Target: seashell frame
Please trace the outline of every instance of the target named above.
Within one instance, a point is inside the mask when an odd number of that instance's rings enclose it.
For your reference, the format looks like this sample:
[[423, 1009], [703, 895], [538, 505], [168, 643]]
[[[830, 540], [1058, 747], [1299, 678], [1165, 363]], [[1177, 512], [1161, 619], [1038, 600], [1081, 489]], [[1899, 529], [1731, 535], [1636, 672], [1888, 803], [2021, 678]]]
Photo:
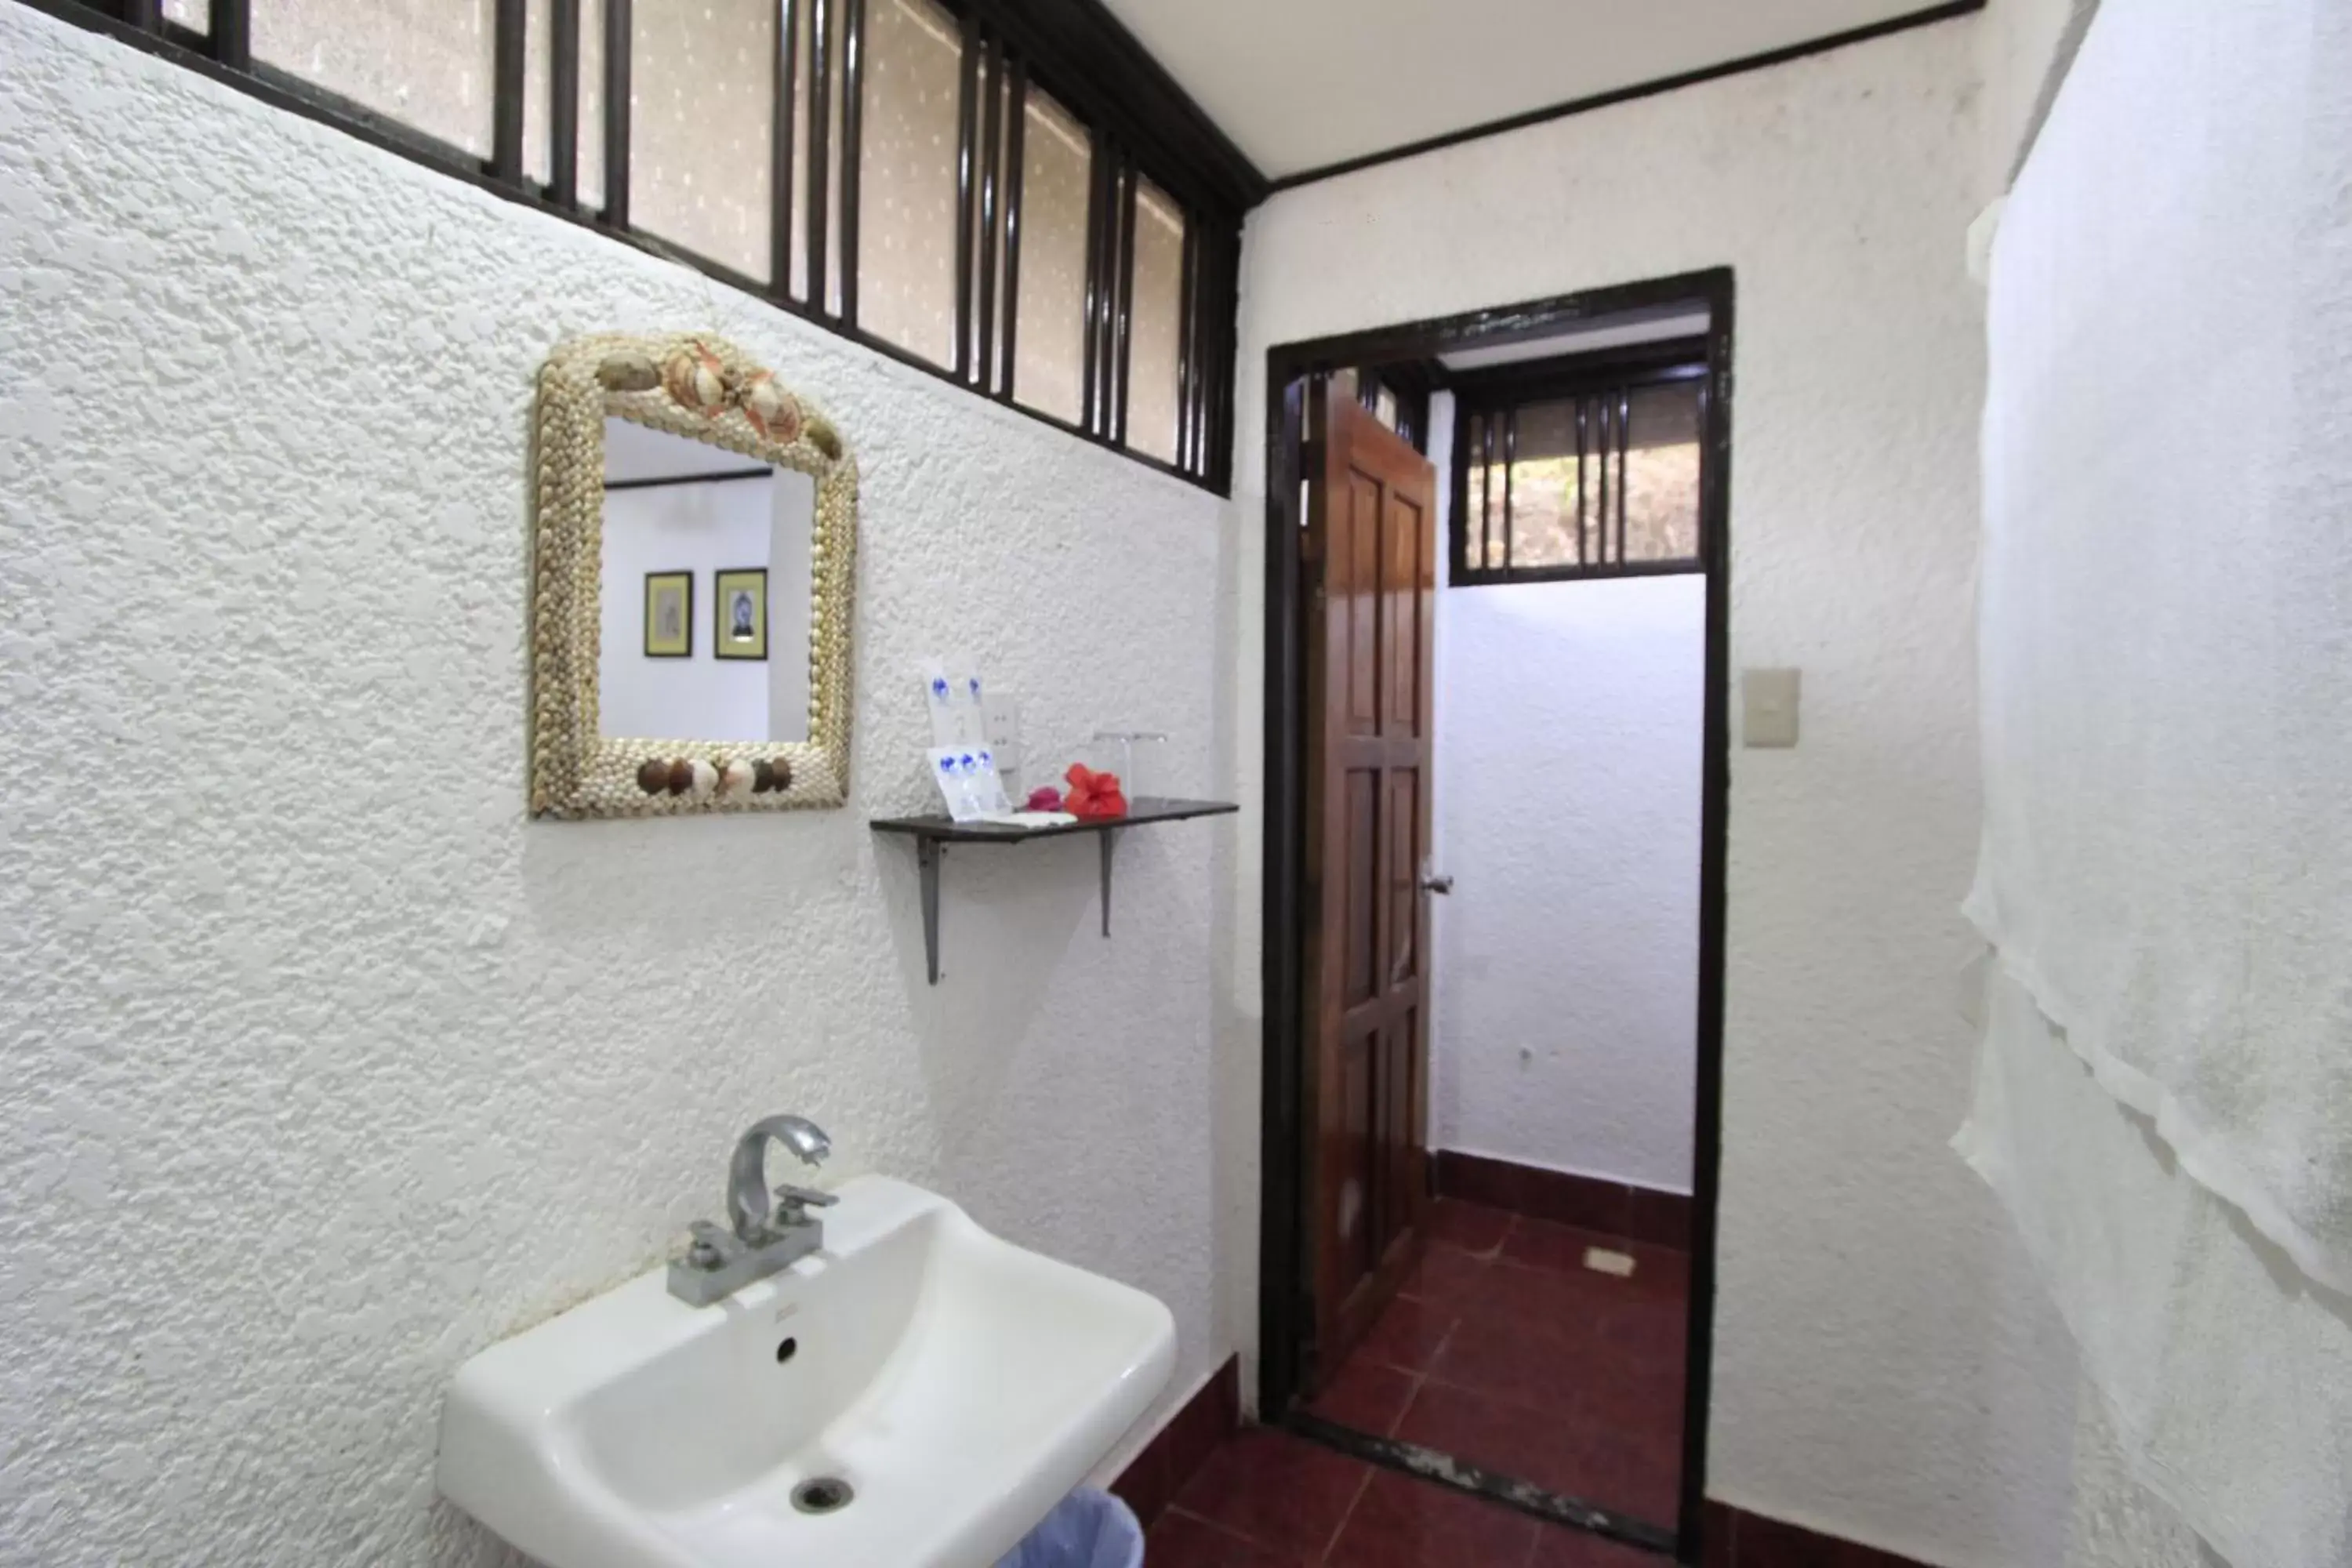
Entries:
[[[831, 420], [738, 348], [707, 334], [660, 336], [597, 335], [570, 341], [554, 350], [541, 370], [534, 426], [530, 805], [532, 814], [565, 819], [679, 816], [841, 807], [847, 798], [851, 728], [851, 641], [858, 477], [855, 454]], [[609, 415], [810, 475], [816, 485], [811, 550], [809, 739], [792, 742], [729, 742], [663, 738], [607, 738], [599, 734], [598, 693], [604, 428]], [[725, 781], [730, 763], [768, 763], [791, 780], [783, 789], [719, 788], [710, 794], [648, 794], [637, 781], [641, 766], [658, 758], [708, 763]]]

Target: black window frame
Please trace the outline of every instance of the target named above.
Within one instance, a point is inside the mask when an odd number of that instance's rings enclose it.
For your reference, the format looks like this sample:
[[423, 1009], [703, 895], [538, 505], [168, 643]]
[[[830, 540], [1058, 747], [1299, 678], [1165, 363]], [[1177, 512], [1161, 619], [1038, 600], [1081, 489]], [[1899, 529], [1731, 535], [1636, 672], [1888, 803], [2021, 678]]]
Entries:
[[[491, 193], [685, 266], [908, 365], [1068, 434], [1225, 497], [1231, 492], [1242, 218], [1267, 194], [1268, 181], [1097, 0], [1060, 0], [1045, 8], [1013, 0], [939, 0], [958, 20], [963, 44], [954, 352], [943, 367], [859, 326], [856, 269], [865, 11], [878, 0], [778, 0], [770, 273], [767, 282], [634, 226], [628, 210], [632, 0], [604, 0], [604, 203], [583, 203], [577, 179], [581, 7], [577, 0], [550, 0], [549, 179], [536, 182], [524, 170], [527, 0], [495, 0], [490, 155], [480, 157], [251, 56], [250, 0], [212, 0], [209, 29], [200, 32], [163, 18], [160, 0], [16, 0], [22, 5], [105, 35]], [[1044, 91], [1090, 132], [1095, 184], [1088, 211], [1083, 417], [1076, 424], [1021, 402], [1015, 384], [1023, 132], [1029, 89]], [[1135, 190], [1147, 178], [1185, 214], [1179, 325], [1179, 426], [1173, 463], [1126, 445]], [[794, 51], [804, 16], [811, 23], [809, 176], [794, 187]], [[804, 204], [807, 300], [792, 294], [794, 199]], [[828, 162], [839, 167], [838, 233], [828, 237]], [[830, 92], [843, 94], [838, 146], [822, 111]], [[829, 243], [839, 251], [838, 309], [826, 276]], [[840, 48], [824, 47], [828, 11], [842, 15]], [[984, 104], [976, 90], [980, 61], [989, 64]]]
[[[1690, 556], [1662, 560], [1607, 561], [1530, 567], [1511, 564], [1507, 529], [1510, 459], [1508, 435], [1492, 458], [1504, 473], [1503, 493], [1489, 503], [1506, 521], [1505, 565], [1474, 564], [1469, 544], [1476, 530], [1484, 560], [1488, 506], [1473, 514], [1471, 436], [1474, 420], [1506, 418], [1529, 405], [1619, 395], [1622, 401], [1642, 388], [1688, 382], [1698, 388], [1698, 429], [1706, 430], [1709, 402], [1716, 393], [1709, 380], [1706, 339], [1693, 338], [1642, 347], [1632, 353], [1543, 361], [1452, 374], [1444, 384], [1454, 395], [1448, 550], [1450, 588], [1697, 574], [1703, 572], [1709, 549], [1707, 492], [1720, 479], [1701, 450], [1696, 549]], [[1613, 498], [1622, 548], [1624, 498], [1622, 489]], [[1612, 505], [1604, 495], [1596, 514]]]

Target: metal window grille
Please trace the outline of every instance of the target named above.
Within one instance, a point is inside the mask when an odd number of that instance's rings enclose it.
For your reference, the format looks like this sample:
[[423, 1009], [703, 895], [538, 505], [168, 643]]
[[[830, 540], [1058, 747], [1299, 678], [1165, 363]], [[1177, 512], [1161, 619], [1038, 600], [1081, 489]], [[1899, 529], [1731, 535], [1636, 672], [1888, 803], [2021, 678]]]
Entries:
[[1704, 488], [1712, 479], [1703, 451], [1708, 384], [1703, 358], [1610, 373], [1559, 373], [1457, 391], [1449, 584], [1456, 586], [1701, 572], [1706, 555]]
[[[213, 0], [184, 25], [167, 0], [18, 0], [118, 38], [494, 193], [684, 264], [893, 358], [1076, 436], [1222, 493], [1229, 493], [1240, 216], [1265, 195], [1265, 182], [1096, 5], [1041, 20], [1017, 0], [950, 0], [962, 32], [955, 218], [955, 334], [951, 363], [940, 365], [859, 326], [860, 142], [866, 116], [865, 45], [869, 7], [895, 0], [775, 0], [772, 148], [764, 279], [643, 230], [630, 214], [632, 0], [602, 0], [600, 126], [586, 127], [603, 157], [602, 195], [592, 199], [581, 188], [583, 0], [547, 0], [545, 180], [526, 170], [527, 53], [533, 0], [495, 0], [491, 49], [492, 109], [487, 156], [434, 136], [252, 55], [252, 0]], [[1085, 292], [1083, 407], [1076, 424], [1020, 402], [1015, 376], [1023, 206], [1022, 140], [1030, 91], [1041, 90], [1090, 128], [1094, 151]], [[1146, 178], [1182, 212], [1183, 232], [1177, 342], [1175, 460], [1128, 448], [1126, 426], [1132, 344], [1137, 188]]]

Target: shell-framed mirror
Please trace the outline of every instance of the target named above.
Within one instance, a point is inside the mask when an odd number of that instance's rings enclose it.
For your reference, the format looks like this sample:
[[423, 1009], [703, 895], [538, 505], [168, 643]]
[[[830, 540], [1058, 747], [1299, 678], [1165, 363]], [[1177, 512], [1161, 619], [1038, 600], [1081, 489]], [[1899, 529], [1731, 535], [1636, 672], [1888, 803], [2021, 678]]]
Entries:
[[595, 336], [564, 342], [540, 372], [535, 434], [530, 805], [536, 815], [579, 818], [840, 807], [846, 799], [851, 725], [851, 634], [858, 480], [855, 456], [830, 418], [735, 346], [709, 335]]

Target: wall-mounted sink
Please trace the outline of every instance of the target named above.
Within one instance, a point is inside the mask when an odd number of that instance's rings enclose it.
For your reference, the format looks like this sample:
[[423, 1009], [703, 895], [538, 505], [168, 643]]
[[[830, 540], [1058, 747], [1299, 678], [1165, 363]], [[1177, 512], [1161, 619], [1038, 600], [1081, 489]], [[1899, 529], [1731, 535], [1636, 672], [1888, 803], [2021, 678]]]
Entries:
[[1170, 1311], [1150, 1295], [998, 1240], [946, 1199], [885, 1177], [849, 1181], [824, 1218], [824, 1249], [705, 1308], [674, 1299], [658, 1269], [477, 1355], [460, 1368], [443, 1408], [437, 1480], [442, 1492], [516, 1547], [554, 1568], [982, 1568], [1009, 1550], [1101, 1459], [1163, 1388], [1173, 1366], [1174, 1330]]

